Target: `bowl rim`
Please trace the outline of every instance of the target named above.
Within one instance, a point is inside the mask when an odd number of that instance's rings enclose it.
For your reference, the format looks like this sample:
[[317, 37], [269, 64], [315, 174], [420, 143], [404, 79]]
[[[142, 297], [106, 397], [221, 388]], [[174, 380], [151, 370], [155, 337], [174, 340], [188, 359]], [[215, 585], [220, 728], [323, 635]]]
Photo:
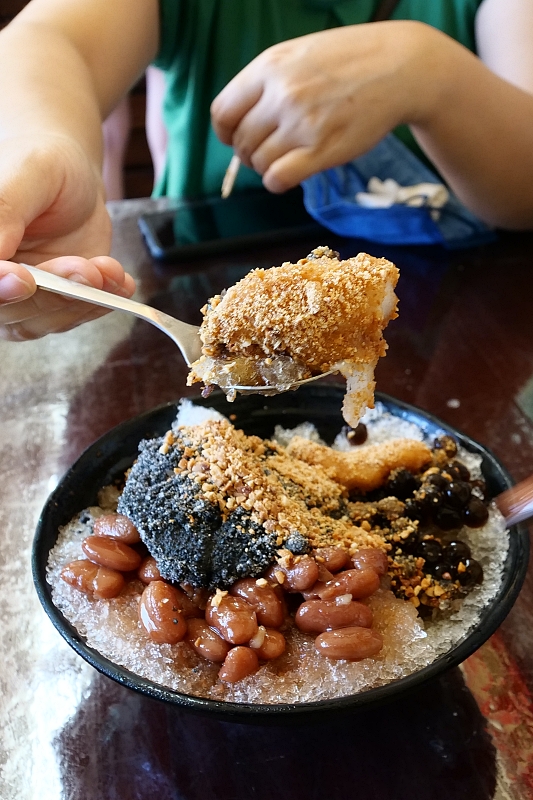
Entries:
[[[58, 530], [54, 517], [60, 507], [62, 498], [76, 474], [95, 458], [106, 444], [119, 436], [121, 442], [127, 432], [139, 430], [139, 441], [143, 436], [142, 429], [153, 419], [171, 412], [177, 408], [179, 400], [160, 405], [117, 425], [89, 445], [62, 477], [46, 501], [39, 518], [32, 546], [32, 573], [37, 595], [47, 615], [60, 634], [79, 655], [98, 671], [122, 685], [149, 697], [186, 709], [228, 720], [245, 723], [284, 722], [289, 718], [302, 721], [333, 712], [350, 711], [386, 701], [418, 687], [465, 660], [493, 634], [507, 616], [519, 593], [527, 571], [529, 552], [529, 529], [523, 524], [509, 527], [509, 547], [499, 590], [483, 611], [479, 623], [452, 648], [421, 669], [392, 682], [349, 695], [313, 702], [269, 704], [228, 702], [186, 694], [152, 682], [115, 663], [86, 644], [84, 639], [52, 602], [51, 588], [46, 579], [46, 565], [50, 547], [46, 547], [45, 537], [52, 524]], [[468, 450], [482, 456], [484, 465], [489, 464], [497, 473], [503, 489], [513, 485], [514, 481], [507, 470], [490, 450], [429, 412], [381, 392], [376, 392], [375, 398], [389, 410], [397, 410], [396, 416], [408, 419], [416, 416], [418, 425], [438, 428], [452, 435]], [[319, 397], [344, 396], [344, 388], [335, 384], [318, 382], [298, 392]], [[208, 408], [217, 398], [212, 396], [207, 400], [195, 396], [185, 398]]]

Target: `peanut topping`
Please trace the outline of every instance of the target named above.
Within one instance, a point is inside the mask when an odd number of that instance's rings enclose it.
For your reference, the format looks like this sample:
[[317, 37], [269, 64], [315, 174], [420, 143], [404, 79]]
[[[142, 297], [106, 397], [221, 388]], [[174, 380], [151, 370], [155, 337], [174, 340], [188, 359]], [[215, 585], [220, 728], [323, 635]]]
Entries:
[[218, 607], [223, 599], [229, 592], [225, 590], [221, 590], [217, 588], [215, 593], [210, 601], [211, 606], [219, 608]]
[[[314, 548], [330, 545], [345, 547], [384, 547], [382, 538], [369, 530], [353, 524], [346, 516], [337, 514], [345, 502], [345, 491], [321, 467], [311, 466], [290, 455], [278, 444], [253, 436], [247, 436], [224, 420], [211, 420], [195, 426], [183, 426], [175, 433], [172, 446], [179, 446], [185, 453], [174, 472], [187, 474], [199, 484], [202, 492], [210, 502], [217, 503], [225, 519], [239, 506], [251, 513], [253, 521], [262, 524], [267, 532], [277, 534], [277, 541], [280, 546], [292, 532], [301, 535]], [[291, 552], [285, 549], [280, 555], [293, 558]]]

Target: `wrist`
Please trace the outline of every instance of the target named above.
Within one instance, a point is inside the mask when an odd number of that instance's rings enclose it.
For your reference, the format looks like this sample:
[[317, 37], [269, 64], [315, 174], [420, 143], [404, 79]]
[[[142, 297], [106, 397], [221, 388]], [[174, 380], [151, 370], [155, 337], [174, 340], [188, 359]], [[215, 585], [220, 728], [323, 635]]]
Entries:
[[432, 119], [448, 104], [453, 97], [456, 80], [456, 61], [461, 51], [468, 52], [463, 47], [448, 36], [429, 25], [415, 21], [401, 21], [392, 25], [399, 25], [396, 34], [396, 43], [403, 53], [398, 59], [399, 67], [396, 74], [397, 101], [400, 107], [399, 116], [399, 124], [422, 126], [430, 124]]
[[102, 115], [91, 74], [81, 55], [67, 38], [49, 26], [18, 22], [18, 18], [0, 33], [0, 140], [31, 137], [50, 141], [62, 137], [68, 142], [79, 145], [95, 165], [99, 165], [102, 155], [101, 131]]
[[419, 130], [429, 130], [439, 123], [439, 119], [450, 111], [456, 103], [464, 85], [465, 79], [472, 69], [472, 62], [479, 61], [470, 51], [447, 35], [426, 24], [417, 22], [412, 24], [410, 45], [413, 55], [406, 65], [409, 75], [404, 85], [409, 87], [409, 97], [405, 100], [406, 116], [401, 122]]

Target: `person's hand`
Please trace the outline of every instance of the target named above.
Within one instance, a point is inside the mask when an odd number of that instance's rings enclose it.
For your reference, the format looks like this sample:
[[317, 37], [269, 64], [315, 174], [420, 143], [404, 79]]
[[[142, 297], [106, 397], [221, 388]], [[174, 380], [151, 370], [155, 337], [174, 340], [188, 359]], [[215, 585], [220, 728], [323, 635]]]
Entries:
[[0, 338], [15, 341], [37, 338], [52, 332], [63, 331], [108, 312], [104, 309], [37, 289], [32, 275], [17, 262], [27, 263], [70, 279], [107, 291], [129, 297], [134, 291], [134, 282], [117, 261], [106, 256], [110, 248], [111, 226], [98, 173], [79, 146], [67, 137], [28, 136], [0, 141]]
[[280, 192], [289, 189], [316, 172], [345, 163], [369, 150], [398, 124], [416, 121], [428, 111], [438, 94], [431, 91], [438, 77], [436, 52], [443, 48], [448, 37], [421, 23], [405, 21], [395, 21], [336, 28], [281, 43], [266, 50], [240, 72], [213, 101], [211, 108], [213, 126], [220, 139], [231, 146], [244, 163], [263, 175], [263, 183], [269, 191]]
[[103, 185], [98, 170], [72, 137], [31, 133], [26, 136], [0, 139], [0, 259], [11, 259], [35, 265], [58, 256], [73, 254], [88, 258], [110, 252], [111, 224], [105, 205]]
[[[30, 272], [21, 265], [8, 261], [0, 261], [0, 340], [20, 341], [38, 338], [50, 333], [62, 332], [107, 313], [107, 309], [87, 303], [67, 298], [57, 294], [38, 289]], [[38, 264], [39, 269], [121, 296], [130, 297], [135, 289], [135, 283], [115, 259], [105, 256], [88, 259], [66, 256]]]

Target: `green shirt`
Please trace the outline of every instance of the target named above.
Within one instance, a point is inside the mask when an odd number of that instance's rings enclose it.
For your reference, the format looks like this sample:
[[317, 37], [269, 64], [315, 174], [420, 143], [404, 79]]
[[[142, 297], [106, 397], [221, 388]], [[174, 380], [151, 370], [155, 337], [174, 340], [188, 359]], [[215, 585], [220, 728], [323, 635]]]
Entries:
[[[379, 0], [160, 0], [160, 46], [155, 64], [166, 72], [167, 88], [163, 111], [168, 137], [167, 161], [163, 175], [153, 194], [192, 198], [208, 194], [219, 194], [223, 176], [232, 154], [231, 148], [219, 142], [210, 125], [210, 103], [231, 78], [264, 49], [282, 41], [337, 26], [369, 22]], [[475, 52], [474, 19], [481, 0], [401, 0], [391, 18], [421, 20], [441, 30]], [[252, 170], [242, 167], [235, 188], [248, 188], [261, 186], [261, 178]], [[417, 155], [424, 157], [406, 126], [394, 131]]]

